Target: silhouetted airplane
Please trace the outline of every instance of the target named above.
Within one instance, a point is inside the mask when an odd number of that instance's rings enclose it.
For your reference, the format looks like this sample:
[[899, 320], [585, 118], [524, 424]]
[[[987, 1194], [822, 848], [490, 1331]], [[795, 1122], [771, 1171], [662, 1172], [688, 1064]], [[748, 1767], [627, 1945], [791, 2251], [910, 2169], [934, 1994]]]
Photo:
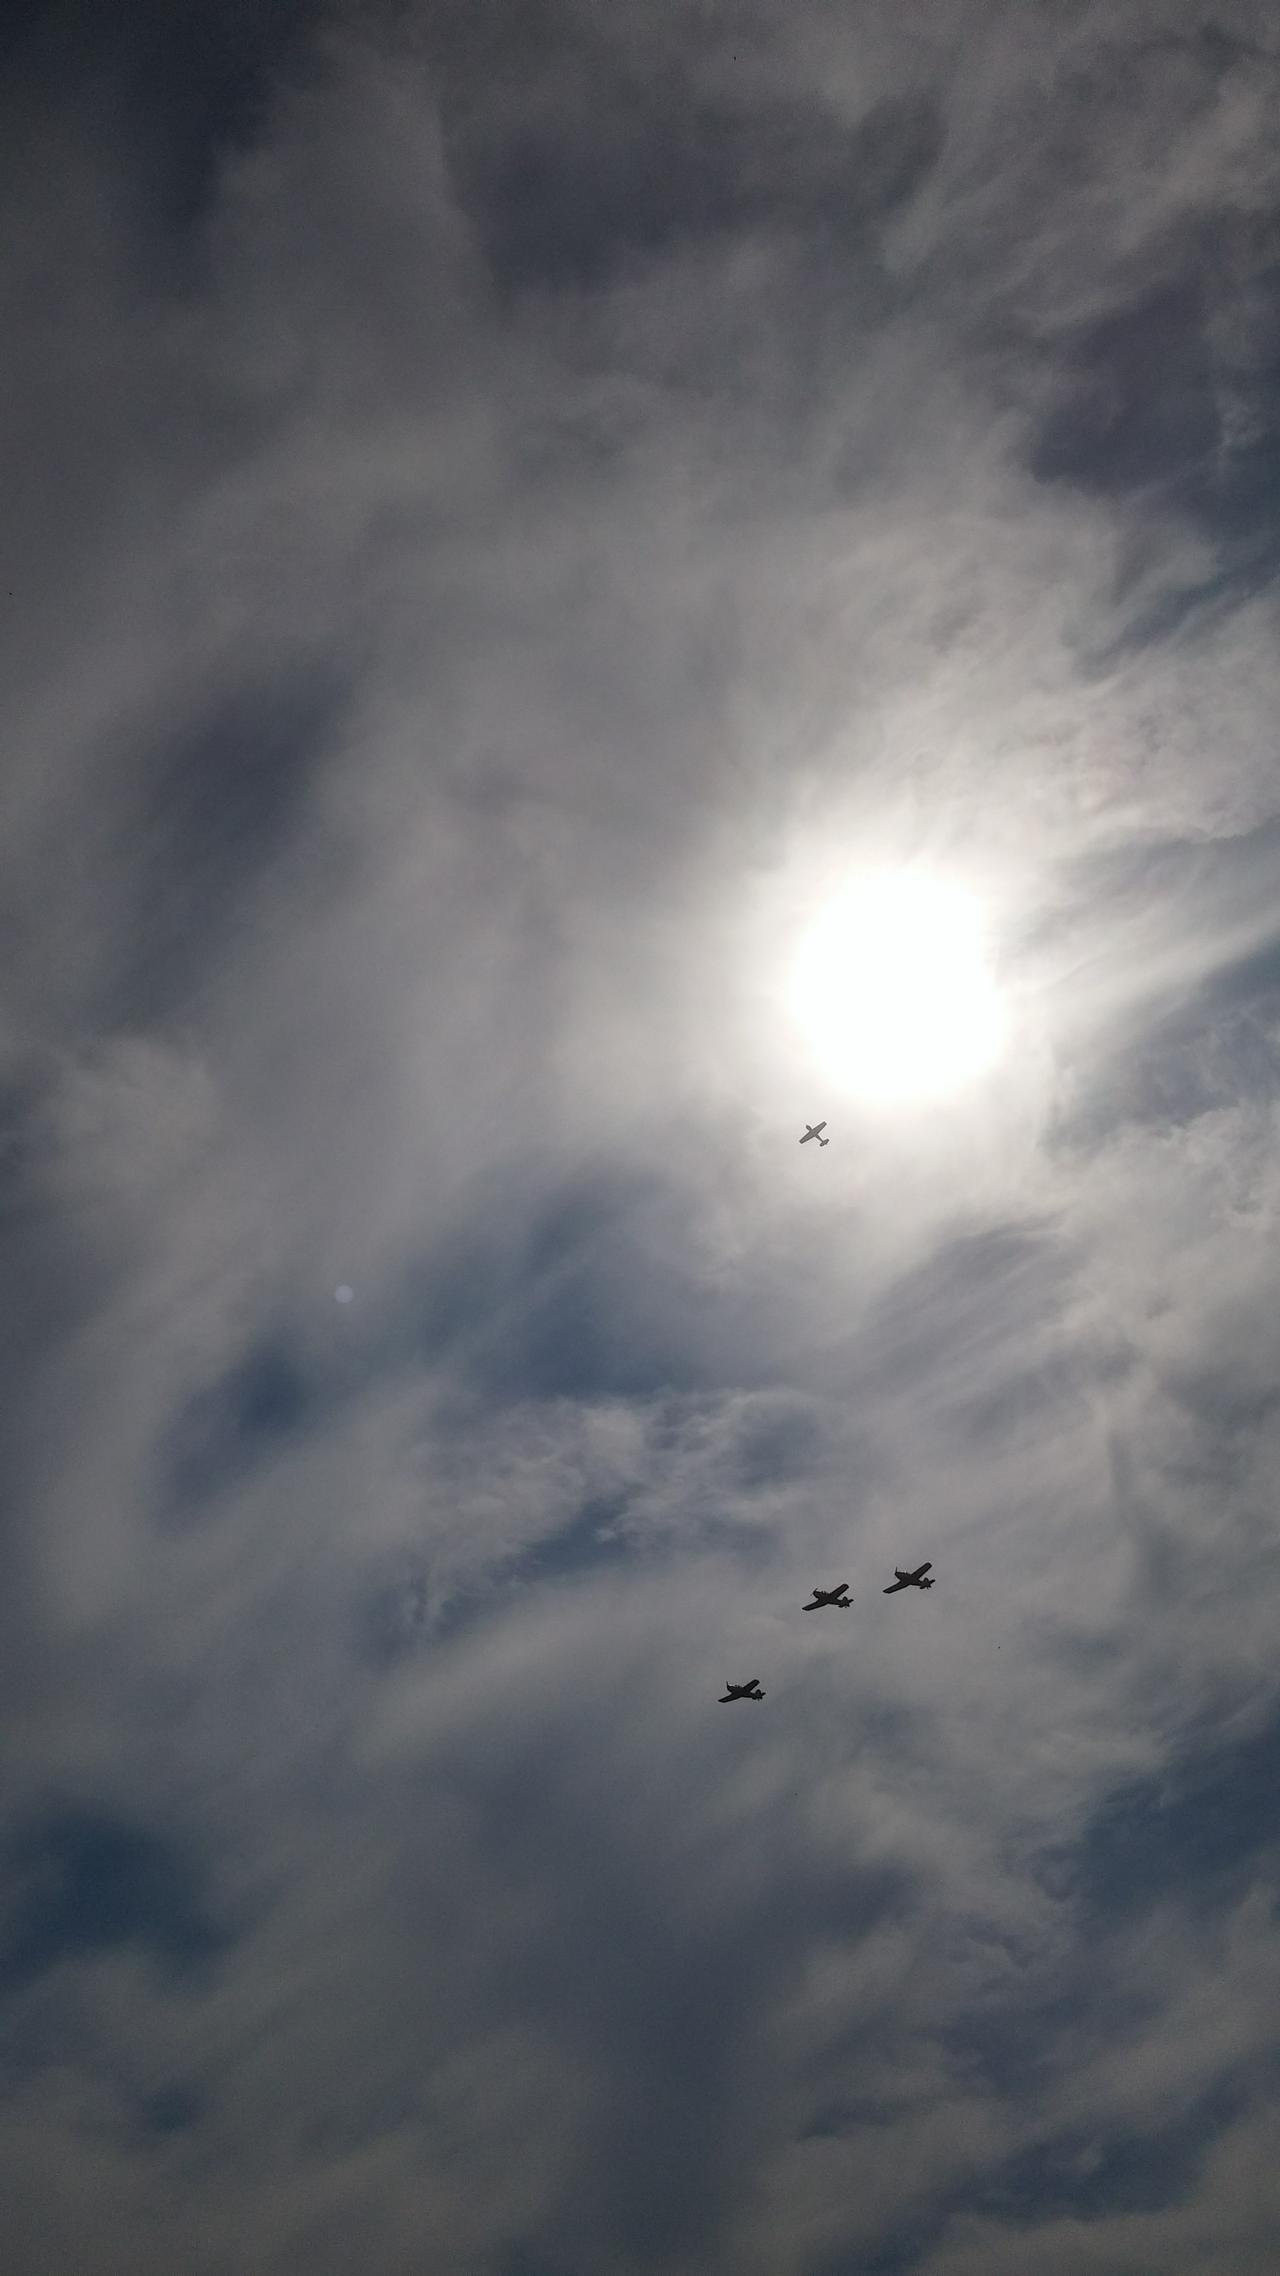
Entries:
[[719, 1703], [726, 1703], [743, 1699], [762, 1700], [765, 1695], [759, 1686], [759, 1677], [754, 1677], [744, 1684], [727, 1683], [726, 1691]]
[[831, 1590], [823, 1590], [812, 1584], [812, 1601], [801, 1608], [809, 1610], [827, 1606], [833, 1606], [843, 1609], [851, 1609], [851, 1601], [847, 1594], [849, 1584], [844, 1581]]
[[816, 1138], [821, 1148], [829, 1145], [830, 1141], [821, 1135], [827, 1126], [825, 1119], [815, 1125], [809, 1125], [799, 1142], [802, 1145], [812, 1139]]
[[894, 1593], [909, 1586], [927, 1589], [935, 1585], [933, 1581], [923, 1577], [931, 1570], [931, 1560], [926, 1560], [921, 1566], [911, 1573], [895, 1567], [895, 1582], [882, 1592], [887, 1594]]

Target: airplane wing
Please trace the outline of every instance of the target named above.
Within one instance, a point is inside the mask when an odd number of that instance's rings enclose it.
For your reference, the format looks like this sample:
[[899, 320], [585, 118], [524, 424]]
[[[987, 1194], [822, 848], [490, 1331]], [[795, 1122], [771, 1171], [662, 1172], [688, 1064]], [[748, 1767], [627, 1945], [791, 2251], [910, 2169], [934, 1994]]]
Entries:
[[812, 1126], [812, 1131], [814, 1135], [819, 1135], [824, 1131], [827, 1126], [825, 1118], [816, 1125]]
[[905, 1579], [896, 1581], [888, 1587], [884, 1589], [883, 1593], [887, 1594], [896, 1593], [910, 1584]]
[[925, 1560], [916, 1570], [911, 1577], [915, 1580], [918, 1580], [931, 1569], [932, 1560]]

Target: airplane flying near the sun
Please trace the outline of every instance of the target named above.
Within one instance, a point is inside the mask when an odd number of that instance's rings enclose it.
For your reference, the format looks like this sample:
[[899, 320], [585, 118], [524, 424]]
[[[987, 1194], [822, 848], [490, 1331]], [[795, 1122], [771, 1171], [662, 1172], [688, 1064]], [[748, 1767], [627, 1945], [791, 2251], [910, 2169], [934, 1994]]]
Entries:
[[851, 1600], [847, 1594], [849, 1583], [843, 1582], [832, 1589], [824, 1590], [812, 1584], [812, 1601], [802, 1606], [805, 1611], [827, 1606], [832, 1606], [842, 1609], [851, 1609]]
[[821, 1148], [829, 1145], [830, 1141], [821, 1135], [827, 1126], [825, 1119], [814, 1125], [809, 1125], [799, 1142], [802, 1145], [812, 1139], [816, 1138]]
[[754, 1677], [744, 1684], [727, 1683], [726, 1690], [719, 1703], [727, 1703], [741, 1699], [762, 1700], [765, 1696], [759, 1685], [759, 1677]]
[[931, 1560], [927, 1560], [915, 1570], [910, 1572], [895, 1567], [895, 1582], [885, 1589], [882, 1593], [891, 1594], [910, 1586], [927, 1589], [935, 1585], [933, 1581], [924, 1577], [931, 1570]]

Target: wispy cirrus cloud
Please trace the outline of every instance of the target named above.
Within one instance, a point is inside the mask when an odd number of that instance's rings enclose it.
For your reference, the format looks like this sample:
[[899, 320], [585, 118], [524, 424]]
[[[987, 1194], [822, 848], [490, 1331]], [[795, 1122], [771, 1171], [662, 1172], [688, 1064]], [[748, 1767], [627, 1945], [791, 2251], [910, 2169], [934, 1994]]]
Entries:
[[[1258, 7], [1056, 6], [1037, 20], [978, 2], [960, 9], [629, 11], [454, 9], [143, 12], [132, 49], [73, 9], [15, 16], [6, 107], [4, 655], [10, 698], [0, 889], [6, 943], [0, 1140], [5, 1806], [0, 2154], [18, 2269], [374, 2270], [795, 2272], [1269, 2267], [1274, 2066], [1274, 1273], [1274, 65]], [[829, 1098], [784, 1010], [786, 965], [806, 916], [856, 863], [918, 860], [960, 875], [989, 907], [1014, 1049], [988, 1085], [912, 1119]], [[939, 1587], [885, 1602], [893, 1564], [929, 1556]], [[802, 1619], [803, 1593], [846, 1575], [854, 1611]], [[767, 1702], [725, 1719], [718, 1684], [753, 1671]], [[803, 1121], [827, 1113], [833, 1147], [796, 1150]]]

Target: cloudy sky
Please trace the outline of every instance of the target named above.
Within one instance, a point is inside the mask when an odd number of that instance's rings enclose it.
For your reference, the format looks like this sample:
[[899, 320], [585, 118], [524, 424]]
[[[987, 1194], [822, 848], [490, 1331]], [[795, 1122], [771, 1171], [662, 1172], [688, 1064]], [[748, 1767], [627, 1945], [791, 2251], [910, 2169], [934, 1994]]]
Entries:
[[[1279, 2120], [1280, 1154], [1280, 42], [1265, 0], [363, 0], [136, 0], [126, 9], [8, 2], [0, 22], [0, 635], [5, 693], [0, 991], [0, 2187], [14, 2276], [1272, 2276]], [[929, 1557], [937, 1587], [884, 1598], [895, 1565]], [[809, 1586], [845, 1578], [854, 1609], [803, 1616]], [[723, 1683], [756, 1674], [766, 1703], [723, 1710]]]

